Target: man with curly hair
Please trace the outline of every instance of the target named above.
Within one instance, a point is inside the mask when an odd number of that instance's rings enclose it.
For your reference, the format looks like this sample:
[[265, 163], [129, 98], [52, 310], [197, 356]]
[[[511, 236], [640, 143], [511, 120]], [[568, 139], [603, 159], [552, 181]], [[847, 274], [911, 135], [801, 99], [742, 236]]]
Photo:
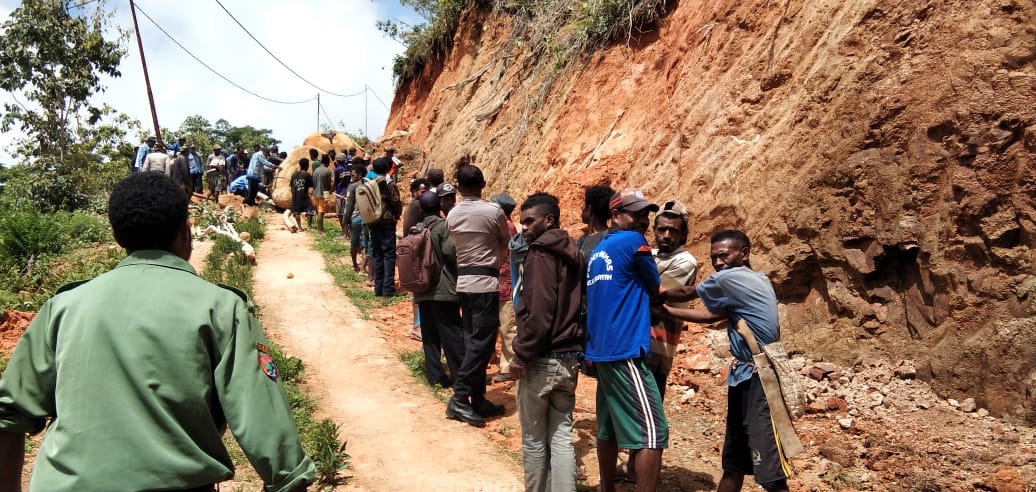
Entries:
[[108, 210], [113, 236], [129, 255], [112, 270], [93, 279], [65, 285], [44, 304], [18, 344], [0, 381], [0, 490], [20, 490], [25, 435], [46, 430], [32, 473], [31, 490], [58, 491], [126, 490], [215, 490], [216, 483], [232, 478], [234, 466], [220, 437], [228, 426], [269, 491], [302, 491], [315, 477], [313, 462], [306, 457], [269, 347], [246, 294], [234, 288], [214, 285], [198, 277], [189, 262], [191, 243], [187, 196], [170, 178], [161, 173], [145, 172], [126, 177], [112, 190]]

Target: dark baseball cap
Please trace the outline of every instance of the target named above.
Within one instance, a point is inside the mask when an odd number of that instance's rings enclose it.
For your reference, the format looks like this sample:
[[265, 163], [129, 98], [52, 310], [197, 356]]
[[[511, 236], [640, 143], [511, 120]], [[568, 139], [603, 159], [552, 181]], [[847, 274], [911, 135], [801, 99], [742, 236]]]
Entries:
[[505, 192], [490, 196], [490, 201], [500, 206], [506, 214], [510, 215], [516, 206], [516, 202], [512, 196]]
[[614, 194], [609, 203], [610, 210], [622, 210], [632, 212], [638, 212], [647, 209], [653, 212], [659, 211], [659, 206], [648, 201], [639, 189], [629, 188], [625, 188]]
[[456, 193], [455, 187], [449, 183], [443, 183], [438, 186], [436, 192], [439, 197], [442, 197], [450, 195], [455, 195]]

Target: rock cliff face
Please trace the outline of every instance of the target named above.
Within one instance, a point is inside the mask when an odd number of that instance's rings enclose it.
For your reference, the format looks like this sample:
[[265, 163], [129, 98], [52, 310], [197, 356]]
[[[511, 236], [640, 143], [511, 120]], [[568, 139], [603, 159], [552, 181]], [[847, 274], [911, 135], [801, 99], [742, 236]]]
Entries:
[[637, 186], [656, 201], [678, 197], [691, 208], [689, 248], [708, 274], [708, 235], [721, 228], [743, 228], [753, 240], [752, 266], [769, 274], [779, 293], [784, 336], [790, 347], [846, 364], [876, 355], [911, 360], [943, 397], [972, 398], [994, 413], [1036, 423], [1036, 11], [1033, 0], [957, 0], [904, 2], [897, 0], [718, 0], [709, 2], [673, 0], [658, 26], [600, 50], [565, 70], [544, 75], [537, 59], [526, 52], [512, 16], [484, 5], [465, 12], [450, 52], [398, 88], [385, 134], [413, 157], [413, 168], [451, 167], [463, 156], [484, 169], [492, 192], [506, 190], [518, 197], [541, 189], [562, 197], [564, 225], [576, 232], [585, 185]]

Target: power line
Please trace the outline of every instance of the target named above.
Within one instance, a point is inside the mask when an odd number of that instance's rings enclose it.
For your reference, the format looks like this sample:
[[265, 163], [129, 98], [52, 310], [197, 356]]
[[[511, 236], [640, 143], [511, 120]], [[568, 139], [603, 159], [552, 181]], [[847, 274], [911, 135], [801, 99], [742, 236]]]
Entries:
[[351, 94], [340, 94], [329, 91], [314, 84], [292, 69], [275, 55], [267, 48], [232, 14], [229, 11], [219, 0], [215, 0], [216, 2], [233, 21], [243, 30], [265, 51], [286, 69], [304, 82], [320, 91], [334, 96], [343, 97], [353, 97], [363, 94], [366, 90]]
[[371, 93], [385, 108], [386, 109], [391, 111], [390, 107], [372, 90], [368, 88], [365, 89]]
[[325, 119], [328, 124], [333, 131], [334, 129], [337, 133], [337, 128], [331, 120], [331, 118], [327, 115], [326, 110], [325, 110], [323, 105], [322, 104], [319, 108]]
[[167, 37], [175, 44], [195, 60], [207, 69], [227, 82], [237, 88], [253, 96], [273, 103], [290, 105], [307, 103], [314, 100], [315, 97], [300, 101], [282, 101], [269, 98], [258, 94], [234, 82], [211, 67], [196, 56], [175, 39], [173, 36], [166, 31], [142, 9], [137, 4], [136, 9], [153, 24]]

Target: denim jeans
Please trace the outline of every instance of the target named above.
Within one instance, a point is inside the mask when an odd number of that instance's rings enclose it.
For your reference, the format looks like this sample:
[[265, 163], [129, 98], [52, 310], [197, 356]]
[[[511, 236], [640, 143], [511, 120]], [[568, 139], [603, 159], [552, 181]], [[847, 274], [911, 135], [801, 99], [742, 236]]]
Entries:
[[351, 249], [361, 249], [367, 252], [368, 248], [368, 234], [362, 218], [357, 216], [352, 218], [349, 224], [350, 242]]
[[374, 290], [376, 295], [394, 295], [396, 291], [394, 282], [395, 278], [396, 246], [396, 221], [383, 221], [369, 226], [370, 234], [370, 245], [371, 255], [374, 260]]
[[522, 432], [522, 457], [526, 491], [574, 492], [576, 488], [576, 465], [573, 438], [573, 414], [579, 369], [579, 362], [574, 359], [537, 358], [528, 363], [526, 377], [517, 382], [517, 403]]

